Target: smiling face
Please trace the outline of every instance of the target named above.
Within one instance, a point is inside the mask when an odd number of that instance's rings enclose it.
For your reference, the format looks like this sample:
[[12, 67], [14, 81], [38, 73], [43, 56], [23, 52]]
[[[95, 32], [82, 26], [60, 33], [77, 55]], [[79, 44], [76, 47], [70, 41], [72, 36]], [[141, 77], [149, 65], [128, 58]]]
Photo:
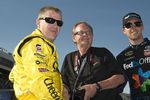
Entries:
[[130, 18], [124, 25], [123, 29], [123, 33], [128, 37], [130, 43], [132, 44], [133, 43], [134, 45], [134, 42], [138, 42], [138, 44], [142, 42], [143, 40], [142, 32], [144, 28], [143, 24], [139, 19], [135, 18]]
[[81, 23], [82, 24], [79, 24], [75, 27], [73, 36], [73, 40], [77, 45], [79, 47], [85, 47], [89, 48], [92, 44], [93, 36], [91, 29], [85, 24]]
[[51, 23], [45, 22], [47, 21], [43, 19], [48, 18], [54, 18], [52, 19], [61, 21], [62, 19], [61, 15], [57, 12], [53, 10], [48, 10], [43, 14], [41, 20], [39, 17], [37, 20], [37, 27], [42, 33], [45, 37], [45, 38], [51, 42], [53, 42], [56, 38], [58, 34], [60, 31], [60, 26], [57, 25], [57, 21], [53, 22], [55, 23]]

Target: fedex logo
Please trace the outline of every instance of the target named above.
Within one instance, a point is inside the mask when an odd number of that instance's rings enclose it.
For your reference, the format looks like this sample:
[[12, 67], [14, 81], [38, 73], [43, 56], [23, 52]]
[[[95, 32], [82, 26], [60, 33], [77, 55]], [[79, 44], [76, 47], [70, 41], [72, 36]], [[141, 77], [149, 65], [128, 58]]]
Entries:
[[139, 58], [141, 59], [134, 61], [136, 60], [129, 62], [131, 63], [125, 64], [123, 64], [124, 71], [125, 70], [126, 70], [133, 67], [139, 67], [143, 65], [144, 64], [150, 64], [150, 57], [147, 57], [143, 58]]
[[128, 64], [123, 64], [123, 66], [125, 70], [133, 67], [133, 62], [132, 62]]
[[133, 67], [140, 67], [142, 65], [140, 63], [136, 61], [133, 61], [128, 64], [123, 64], [124, 70], [126, 70]]

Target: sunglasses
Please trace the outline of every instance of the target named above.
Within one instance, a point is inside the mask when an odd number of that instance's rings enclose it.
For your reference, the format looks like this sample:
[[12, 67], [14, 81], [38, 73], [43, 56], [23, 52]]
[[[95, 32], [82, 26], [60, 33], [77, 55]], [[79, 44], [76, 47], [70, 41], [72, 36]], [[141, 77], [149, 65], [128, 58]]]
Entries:
[[138, 27], [142, 26], [142, 22], [138, 21], [133, 23], [129, 22], [124, 24], [124, 27], [128, 29], [134, 26], [134, 27]]
[[75, 33], [74, 34], [74, 35], [78, 35], [82, 36], [84, 34], [89, 35], [93, 34], [89, 31], [79, 31]]
[[39, 20], [46, 20], [44, 21], [50, 24], [54, 24], [56, 21], [57, 25], [57, 26], [61, 27], [63, 25], [63, 21], [54, 19], [55, 18], [46, 17], [44, 18], [39, 18]]

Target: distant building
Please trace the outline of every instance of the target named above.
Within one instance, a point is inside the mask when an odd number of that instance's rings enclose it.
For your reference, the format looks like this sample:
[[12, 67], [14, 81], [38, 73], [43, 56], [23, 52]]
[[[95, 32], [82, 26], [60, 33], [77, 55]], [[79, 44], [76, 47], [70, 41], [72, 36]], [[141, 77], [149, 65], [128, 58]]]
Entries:
[[14, 96], [12, 84], [9, 80], [8, 77], [11, 70], [14, 64], [14, 62], [13, 57], [11, 53], [7, 52], [7, 50], [3, 48], [0, 48], [0, 100], [14, 100], [12, 99]]
[[9, 73], [13, 66], [14, 62], [13, 57], [11, 53], [7, 52], [7, 50], [3, 48], [0, 48], [0, 73], [7, 74]]

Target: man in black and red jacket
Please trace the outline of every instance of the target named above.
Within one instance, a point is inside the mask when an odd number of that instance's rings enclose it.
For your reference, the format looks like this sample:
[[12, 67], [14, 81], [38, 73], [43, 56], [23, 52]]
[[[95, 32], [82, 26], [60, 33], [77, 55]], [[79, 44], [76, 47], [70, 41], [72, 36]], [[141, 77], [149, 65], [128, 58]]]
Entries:
[[72, 34], [73, 40], [76, 45], [78, 50], [72, 52], [66, 55], [66, 56], [63, 63], [62, 70], [62, 77], [64, 86], [65, 96], [68, 100], [70, 95], [70, 100], [122, 100], [119, 94], [120, 92], [119, 88], [116, 88], [124, 82], [124, 78], [117, 62], [115, 58], [109, 50], [105, 48], [100, 48], [92, 47], [93, 34], [93, 30], [91, 26], [88, 23], [84, 22], [78, 22], [78, 23], [74, 25]]

